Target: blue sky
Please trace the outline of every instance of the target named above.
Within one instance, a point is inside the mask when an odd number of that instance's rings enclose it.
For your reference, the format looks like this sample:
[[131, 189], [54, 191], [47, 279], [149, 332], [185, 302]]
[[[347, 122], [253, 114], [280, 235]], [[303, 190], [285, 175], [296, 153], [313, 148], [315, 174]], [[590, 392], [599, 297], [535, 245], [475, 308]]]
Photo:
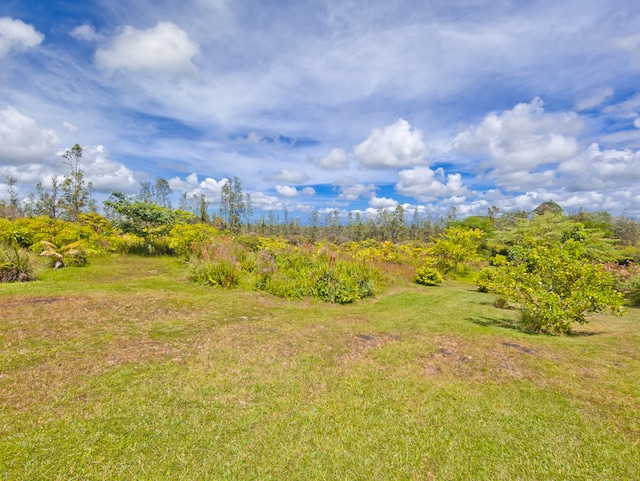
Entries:
[[[257, 212], [285, 210], [305, 223], [312, 210], [369, 213], [399, 205], [435, 217], [455, 206], [461, 216], [484, 213], [494, 205], [503, 211], [530, 210], [550, 199], [569, 210], [606, 210], [613, 213], [640, 216], [640, 3], [634, 0], [550, 1], [469, 0], [303, 1], [215, 0], [158, 1], [136, 0], [69, 1], [5, 0], [0, 6], [0, 182], [15, 176], [20, 195], [66, 171], [59, 154], [78, 142], [84, 149], [83, 168], [99, 200], [114, 190], [137, 194], [141, 183], [160, 177], [168, 180], [176, 196], [206, 194], [215, 212], [225, 178], [239, 177]], [[7, 189], [0, 185], [0, 198], [8, 198]]]

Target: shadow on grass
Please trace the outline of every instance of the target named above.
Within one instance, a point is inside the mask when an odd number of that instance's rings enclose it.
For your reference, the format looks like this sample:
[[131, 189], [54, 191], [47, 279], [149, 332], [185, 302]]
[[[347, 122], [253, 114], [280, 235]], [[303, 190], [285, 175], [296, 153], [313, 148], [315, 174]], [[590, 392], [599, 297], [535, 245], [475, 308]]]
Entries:
[[517, 320], [508, 318], [500, 318], [478, 317], [474, 317], [465, 319], [484, 327], [488, 327], [490, 326], [504, 328], [508, 329], [519, 330], [519, 327], [517, 323]]
[[587, 337], [597, 335], [604, 333], [604, 331], [577, 331], [572, 329], [568, 333], [564, 334], [569, 337]]
[[[529, 331], [521, 329], [516, 319], [502, 318], [477, 317], [475, 318], [467, 318], [465, 319], [483, 327], [488, 327], [490, 326], [520, 331], [524, 334], [535, 335], [547, 335], [551, 336], [560, 334], [557, 333], [541, 331], [542, 332]], [[605, 331], [593, 331], [575, 330], [571, 329], [568, 333], [561, 334], [570, 337], [587, 337], [601, 334]]]

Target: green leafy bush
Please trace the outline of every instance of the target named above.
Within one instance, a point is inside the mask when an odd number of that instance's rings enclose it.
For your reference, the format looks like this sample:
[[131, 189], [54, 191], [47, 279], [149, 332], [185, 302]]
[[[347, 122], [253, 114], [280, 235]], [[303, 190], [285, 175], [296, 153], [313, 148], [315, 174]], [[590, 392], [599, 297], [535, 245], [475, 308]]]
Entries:
[[178, 223], [171, 229], [168, 240], [169, 246], [174, 250], [176, 254], [184, 258], [188, 258], [195, 251], [199, 250], [205, 242], [212, 240], [220, 235], [218, 230], [210, 225], [198, 223], [196, 224]]
[[435, 268], [429, 265], [425, 265], [417, 269], [415, 277], [415, 282], [422, 285], [430, 286], [434, 286], [439, 284], [443, 282], [443, 277], [439, 271]]
[[623, 284], [620, 287], [621, 290], [630, 304], [635, 306], [640, 305], [640, 275], [637, 275], [630, 278]]
[[40, 252], [43, 248], [40, 243], [43, 240], [47, 240], [57, 245], [65, 245], [80, 240], [84, 241], [85, 248], [92, 250], [101, 250], [98, 241], [98, 233], [89, 226], [50, 218], [45, 216], [30, 218], [20, 218], [12, 221], [0, 223], [0, 241], [11, 244], [16, 243], [21, 247]]
[[601, 311], [609, 307], [614, 313], [621, 313], [622, 295], [613, 289], [613, 276], [605, 272], [601, 265], [594, 264], [584, 257], [584, 247], [581, 242], [571, 239], [546, 245], [531, 238], [526, 238], [510, 249], [508, 257], [503, 257], [490, 274], [483, 274], [486, 290], [498, 294], [505, 302], [510, 301], [520, 306], [521, 316], [521, 328], [526, 331], [537, 332], [543, 331], [565, 333], [570, 331], [571, 323], [587, 323], [586, 314]]
[[0, 282], [22, 282], [31, 281], [36, 278], [34, 264], [31, 256], [25, 249], [20, 247], [16, 244], [10, 245], [0, 244]]
[[490, 291], [491, 284], [493, 281], [495, 276], [494, 274], [494, 270], [490, 268], [483, 268], [477, 275], [475, 280], [478, 291], [486, 293]]

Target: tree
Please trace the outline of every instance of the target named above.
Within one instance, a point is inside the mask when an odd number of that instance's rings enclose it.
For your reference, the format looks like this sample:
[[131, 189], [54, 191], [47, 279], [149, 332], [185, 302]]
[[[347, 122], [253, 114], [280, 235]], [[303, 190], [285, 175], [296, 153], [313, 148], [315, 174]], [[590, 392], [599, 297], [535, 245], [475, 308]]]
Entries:
[[16, 191], [15, 186], [17, 182], [17, 178], [10, 176], [4, 176], [5, 180], [6, 180], [8, 185], [9, 201], [9, 206], [17, 211], [19, 206], [18, 196]]
[[405, 223], [405, 213], [404, 208], [400, 205], [398, 205], [395, 210], [392, 217], [391, 222], [391, 239], [394, 243], [400, 241], [404, 239]]
[[199, 195], [193, 194], [194, 209], [194, 213], [199, 222], [206, 223], [210, 221], [210, 218], [208, 214], [208, 210], [210, 203], [204, 193], [202, 193]]
[[13, 218], [20, 216], [21, 212], [17, 193], [15, 189], [15, 186], [17, 182], [17, 178], [10, 176], [3, 176], [7, 182], [8, 185], [9, 201], [8, 205], [3, 202], [3, 207], [4, 207], [2, 215], [6, 217]]
[[145, 182], [140, 182], [140, 190], [137, 197], [137, 201], [143, 203], [150, 204], [154, 201], [152, 199], [153, 197], [151, 183], [147, 181], [143, 181]]
[[179, 201], [179, 210], [184, 211], [189, 211], [191, 206], [190, 205], [188, 197], [186, 192], [183, 191]]
[[319, 215], [318, 211], [314, 209], [310, 215], [309, 222], [308, 235], [310, 243], [314, 243], [318, 240], [319, 226]]
[[169, 209], [172, 207], [171, 204], [170, 197], [173, 192], [168, 182], [163, 178], [157, 176], [153, 189], [153, 202], [158, 205]]
[[78, 215], [82, 213], [87, 206], [89, 198], [89, 191], [85, 184], [84, 178], [84, 174], [80, 166], [83, 153], [83, 149], [79, 144], [75, 144], [72, 148], [66, 150], [62, 157], [64, 158], [63, 163], [69, 166], [71, 170], [64, 178], [62, 185], [62, 206], [66, 219], [74, 222], [78, 219]]
[[240, 179], [236, 175], [232, 180], [227, 179], [222, 187], [221, 194], [220, 215], [227, 225], [229, 229], [235, 232], [239, 231], [242, 224], [242, 220], [246, 209], [246, 205], [244, 201]]
[[156, 236], [166, 235], [174, 224], [180, 221], [188, 219], [187, 213], [183, 211], [176, 211], [153, 204], [148, 204], [138, 201], [133, 201], [122, 192], [112, 192], [109, 198], [103, 202], [106, 208], [111, 211], [110, 216], [113, 221], [113, 225], [125, 232], [133, 233], [141, 237], [146, 238]]
[[35, 213], [38, 215], [44, 215], [54, 219], [59, 218], [59, 203], [60, 205], [59, 193], [60, 183], [58, 178], [55, 174], [51, 179], [51, 190], [47, 190], [40, 181], [36, 186], [36, 190], [37, 196], [35, 208]]
[[613, 228], [616, 236], [620, 241], [622, 245], [629, 246], [635, 246], [640, 244], [640, 226], [636, 220], [623, 215], [616, 218], [614, 222]]
[[528, 222], [524, 221], [509, 232], [508, 247], [505, 255], [499, 254], [493, 258], [494, 267], [487, 268], [481, 273], [486, 290], [496, 293], [502, 298], [520, 306], [522, 329], [530, 331], [569, 332], [572, 322], [587, 323], [586, 314], [601, 311], [609, 307], [614, 313], [621, 313], [622, 295], [613, 289], [613, 277], [603, 271], [601, 262], [607, 255], [606, 243], [595, 233], [582, 229], [580, 223], [573, 223], [561, 217], [547, 214]]
[[63, 246], [59, 246], [49, 241], [42, 240], [43, 251], [39, 255], [51, 258], [51, 264], [54, 269], [62, 268], [68, 266], [83, 266], [87, 264], [87, 255], [83, 245], [84, 241], [82, 239]]
[[473, 261], [477, 259], [477, 252], [480, 240], [484, 234], [480, 229], [470, 229], [456, 226], [446, 228], [442, 234], [437, 238], [433, 242], [429, 247], [430, 254], [435, 257], [438, 269], [445, 274], [453, 272], [456, 273], [460, 264]]
[[560, 205], [550, 199], [549, 201], [544, 202], [536, 207], [532, 212], [537, 215], [542, 215], [550, 213], [553, 214], [564, 214], [564, 209]]

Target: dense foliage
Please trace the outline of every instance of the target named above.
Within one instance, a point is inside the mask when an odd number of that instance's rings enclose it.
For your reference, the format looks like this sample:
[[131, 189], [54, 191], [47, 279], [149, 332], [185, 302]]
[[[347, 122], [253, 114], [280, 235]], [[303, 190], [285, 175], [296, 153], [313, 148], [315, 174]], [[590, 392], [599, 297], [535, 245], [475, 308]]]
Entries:
[[[640, 233], [640, 228], [634, 219], [610, 216], [607, 212], [566, 214], [559, 205], [549, 200], [531, 212], [499, 213], [498, 208], [490, 208], [486, 216], [473, 216], [459, 220], [454, 209], [440, 219], [422, 218], [417, 210], [410, 215], [400, 206], [393, 210], [380, 209], [374, 216], [347, 215], [346, 223], [337, 210], [325, 213], [323, 220], [315, 210], [305, 226], [284, 211], [284, 219], [272, 212], [255, 218], [249, 194], [243, 193], [239, 178], [226, 181], [221, 195], [219, 217], [210, 211], [211, 200], [201, 195], [189, 200], [183, 195], [179, 209], [173, 209], [169, 201], [170, 187], [165, 179], [142, 183], [138, 197], [115, 191], [104, 203], [105, 216], [97, 213], [80, 167], [82, 149], [77, 145], [65, 152], [62, 160], [71, 170], [63, 179], [52, 178], [51, 187], [36, 186], [38, 196], [21, 203], [10, 185], [10, 204], [0, 202], [0, 241], [3, 246], [3, 280], [25, 280], [34, 278], [38, 265], [27, 253], [50, 259], [52, 267], [83, 266], [96, 254], [178, 255], [187, 264], [192, 280], [219, 287], [261, 290], [278, 296], [290, 298], [310, 296], [332, 303], [348, 303], [373, 295], [392, 279], [403, 279], [427, 286], [435, 286], [447, 279], [475, 279], [479, 290], [497, 294], [496, 305], [518, 307], [522, 314], [522, 328], [531, 331], [568, 332], [572, 323], [586, 323], [588, 314], [608, 308], [619, 313], [622, 295], [631, 303], [640, 303]], [[24, 266], [28, 274], [10, 274], [13, 265]]]
[[228, 236], [220, 236], [201, 244], [190, 260], [191, 279], [218, 287], [229, 288], [241, 285], [250, 289], [263, 290], [277, 296], [287, 298], [312, 297], [331, 303], [350, 303], [375, 294], [384, 282], [384, 278], [381, 272], [367, 263], [348, 258], [339, 258], [326, 246], [294, 246], [281, 239], [262, 238], [252, 249]]
[[568, 332], [573, 322], [583, 323], [587, 321], [586, 314], [601, 311], [608, 308], [617, 313], [621, 313], [622, 295], [614, 290], [614, 277], [603, 270], [602, 260], [610, 257], [613, 253], [611, 243], [603, 241], [600, 233], [584, 229], [582, 225], [565, 219], [552, 213], [543, 215], [531, 221], [522, 221], [502, 235], [504, 254], [498, 254], [491, 260], [495, 267], [488, 267], [479, 278], [479, 289], [499, 294], [501, 299], [515, 303], [521, 310], [522, 328], [529, 331]]

